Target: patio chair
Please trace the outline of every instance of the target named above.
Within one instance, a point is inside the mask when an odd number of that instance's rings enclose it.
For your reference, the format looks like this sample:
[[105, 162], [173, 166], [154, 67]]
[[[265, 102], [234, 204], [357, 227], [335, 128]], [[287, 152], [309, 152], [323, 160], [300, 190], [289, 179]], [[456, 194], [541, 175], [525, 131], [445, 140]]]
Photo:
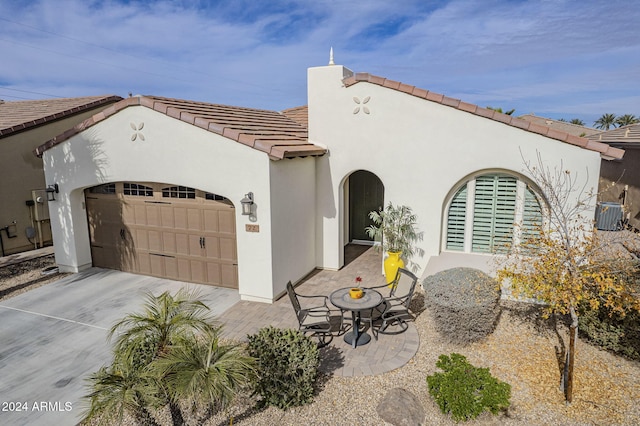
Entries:
[[[332, 339], [331, 331], [332, 327], [330, 320], [330, 310], [327, 304], [328, 296], [308, 296], [297, 294], [290, 280], [286, 288], [297, 318], [299, 326], [299, 330], [304, 333], [312, 333], [318, 338], [319, 342], [318, 346], [323, 347], [330, 343]], [[305, 302], [305, 307], [301, 306], [300, 299], [314, 300], [314, 305], [308, 307]]]
[[[361, 322], [368, 322], [375, 338], [377, 339], [377, 334], [399, 334], [405, 331], [408, 327], [407, 321], [416, 319], [410, 308], [410, 304], [414, 294], [418, 278], [411, 272], [400, 267], [393, 282], [389, 285], [378, 286], [373, 288], [383, 293], [383, 300], [381, 304], [370, 312], [361, 314]], [[392, 331], [386, 330], [389, 325], [396, 325], [400, 328]], [[375, 329], [374, 322], [382, 321], [378, 330]], [[385, 296], [384, 289], [389, 289], [388, 296]]]

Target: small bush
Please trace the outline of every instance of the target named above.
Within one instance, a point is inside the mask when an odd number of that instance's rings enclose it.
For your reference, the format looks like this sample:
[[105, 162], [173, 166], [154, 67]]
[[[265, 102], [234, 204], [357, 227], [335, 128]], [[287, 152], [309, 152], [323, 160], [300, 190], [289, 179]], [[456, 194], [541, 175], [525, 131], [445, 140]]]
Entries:
[[443, 413], [451, 413], [452, 418], [456, 421], [464, 421], [475, 418], [484, 411], [489, 411], [494, 414], [507, 409], [510, 404], [511, 389], [510, 385], [495, 378], [491, 375], [488, 368], [477, 368], [470, 364], [463, 355], [452, 353], [450, 357], [445, 355], [440, 356], [436, 366], [444, 371], [427, 377], [429, 392], [434, 398]]
[[582, 337], [586, 338], [590, 342], [607, 350], [634, 360], [640, 360], [640, 313], [632, 312], [623, 317], [615, 313], [611, 315], [606, 308], [602, 307], [598, 310], [594, 311], [590, 310], [583, 313], [579, 316], [579, 331]]
[[426, 300], [426, 307], [429, 308], [434, 318], [437, 331], [446, 339], [454, 343], [467, 344], [481, 339], [493, 332], [499, 313], [499, 303], [500, 293], [498, 283], [480, 270], [469, 268], [453, 268], [433, 275], [426, 278], [423, 283]]
[[303, 405], [312, 401], [319, 362], [319, 352], [316, 344], [308, 337], [296, 330], [267, 327], [262, 329], [256, 334], [248, 336], [249, 342], [249, 355], [258, 359], [258, 371], [259, 377], [255, 392], [262, 396], [262, 403], [267, 406], [271, 405], [284, 409], [293, 406]]

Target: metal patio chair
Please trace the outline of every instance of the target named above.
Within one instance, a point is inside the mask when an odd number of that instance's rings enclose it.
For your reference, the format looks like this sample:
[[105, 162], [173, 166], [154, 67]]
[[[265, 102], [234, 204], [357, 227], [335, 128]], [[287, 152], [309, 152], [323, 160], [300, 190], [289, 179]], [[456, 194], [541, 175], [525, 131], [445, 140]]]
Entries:
[[[384, 285], [371, 287], [383, 294], [383, 301], [378, 307], [374, 308], [371, 312], [361, 316], [361, 322], [368, 322], [375, 338], [377, 339], [377, 334], [399, 334], [405, 331], [408, 327], [407, 321], [415, 319], [415, 315], [410, 311], [410, 306], [418, 279], [415, 274], [403, 268], [399, 268], [396, 276], [391, 285]], [[389, 332], [387, 328], [391, 325], [400, 327]], [[383, 321], [377, 331], [373, 323]], [[388, 290], [388, 297], [384, 291], [386, 287]]]
[[[332, 327], [330, 319], [330, 310], [327, 304], [328, 296], [307, 296], [296, 293], [290, 280], [286, 288], [297, 318], [299, 326], [299, 330], [305, 334], [312, 333], [318, 338], [319, 342], [318, 346], [323, 347], [330, 343], [333, 337], [331, 333]], [[311, 301], [305, 304], [304, 308], [300, 303], [300, 299]]]

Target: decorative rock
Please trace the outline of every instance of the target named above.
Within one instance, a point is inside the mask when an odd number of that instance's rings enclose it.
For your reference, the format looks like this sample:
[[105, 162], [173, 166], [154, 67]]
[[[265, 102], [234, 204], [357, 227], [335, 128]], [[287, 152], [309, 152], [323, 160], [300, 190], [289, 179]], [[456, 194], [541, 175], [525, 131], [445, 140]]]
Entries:
[[379, 416], [387, 422], [395, 426], [417, 426], [424, 425], [426, 415], [425, 410], [417, 397], [407, 390], [400, 388], [394, 388], [387, 393], [381, 400], [376, 409]]

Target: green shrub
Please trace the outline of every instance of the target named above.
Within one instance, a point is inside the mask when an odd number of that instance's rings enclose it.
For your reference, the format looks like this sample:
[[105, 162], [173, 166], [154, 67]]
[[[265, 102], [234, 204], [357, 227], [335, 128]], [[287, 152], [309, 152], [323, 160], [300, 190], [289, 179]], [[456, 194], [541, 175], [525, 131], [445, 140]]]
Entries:
[[491, 375], [488, 368], [477, 368], [470, 364], [463, 355], [452, 353], [450, 357], [445, 355], [440, 356], [436, 366], [444, 371], [427, 377], [429, 392], [434, 398], [443, 413], [450, 413], [455, 421], [465, 421], [476, 417], [486, 410], [494, 414], [509, 407], [510, 403], [511, 389], [510, 385], [495, 378]]
[[632, 312], [623, 317], [616, 313], [611, 314], [605, 307], [601, 307], [598, 311], [588, 310], [579, 316], [579, 331], [582, 337], [586, 338], [590, 342], [607, 350], [634, 360], [640, 360], [640, 313]]
[[492, 333], [498, 320], [500, 311], [499, 304], [500, 292], [498, 283], [488, 275], [477, 269], [460, 267], [439, 272], [426, 278], [423, 282], [423, 287], [425, 291], [425, 307], [431, 311], [437, 331], [444, 339], [457, 344], [468, 344], [479, 340]]
[[316, 344], [307, 336], [296, 330], [267, 327], [262, 329], [256, 334], [248, 336], [249, 342], [248, 350], [250, 355], [258, 360], [258, 381], [255, 392], [262, 396], [262, 404], [275, 406], [284, 409], [293, 406], [303, 405], [312, 401], [319, 362], [319, 352]]

